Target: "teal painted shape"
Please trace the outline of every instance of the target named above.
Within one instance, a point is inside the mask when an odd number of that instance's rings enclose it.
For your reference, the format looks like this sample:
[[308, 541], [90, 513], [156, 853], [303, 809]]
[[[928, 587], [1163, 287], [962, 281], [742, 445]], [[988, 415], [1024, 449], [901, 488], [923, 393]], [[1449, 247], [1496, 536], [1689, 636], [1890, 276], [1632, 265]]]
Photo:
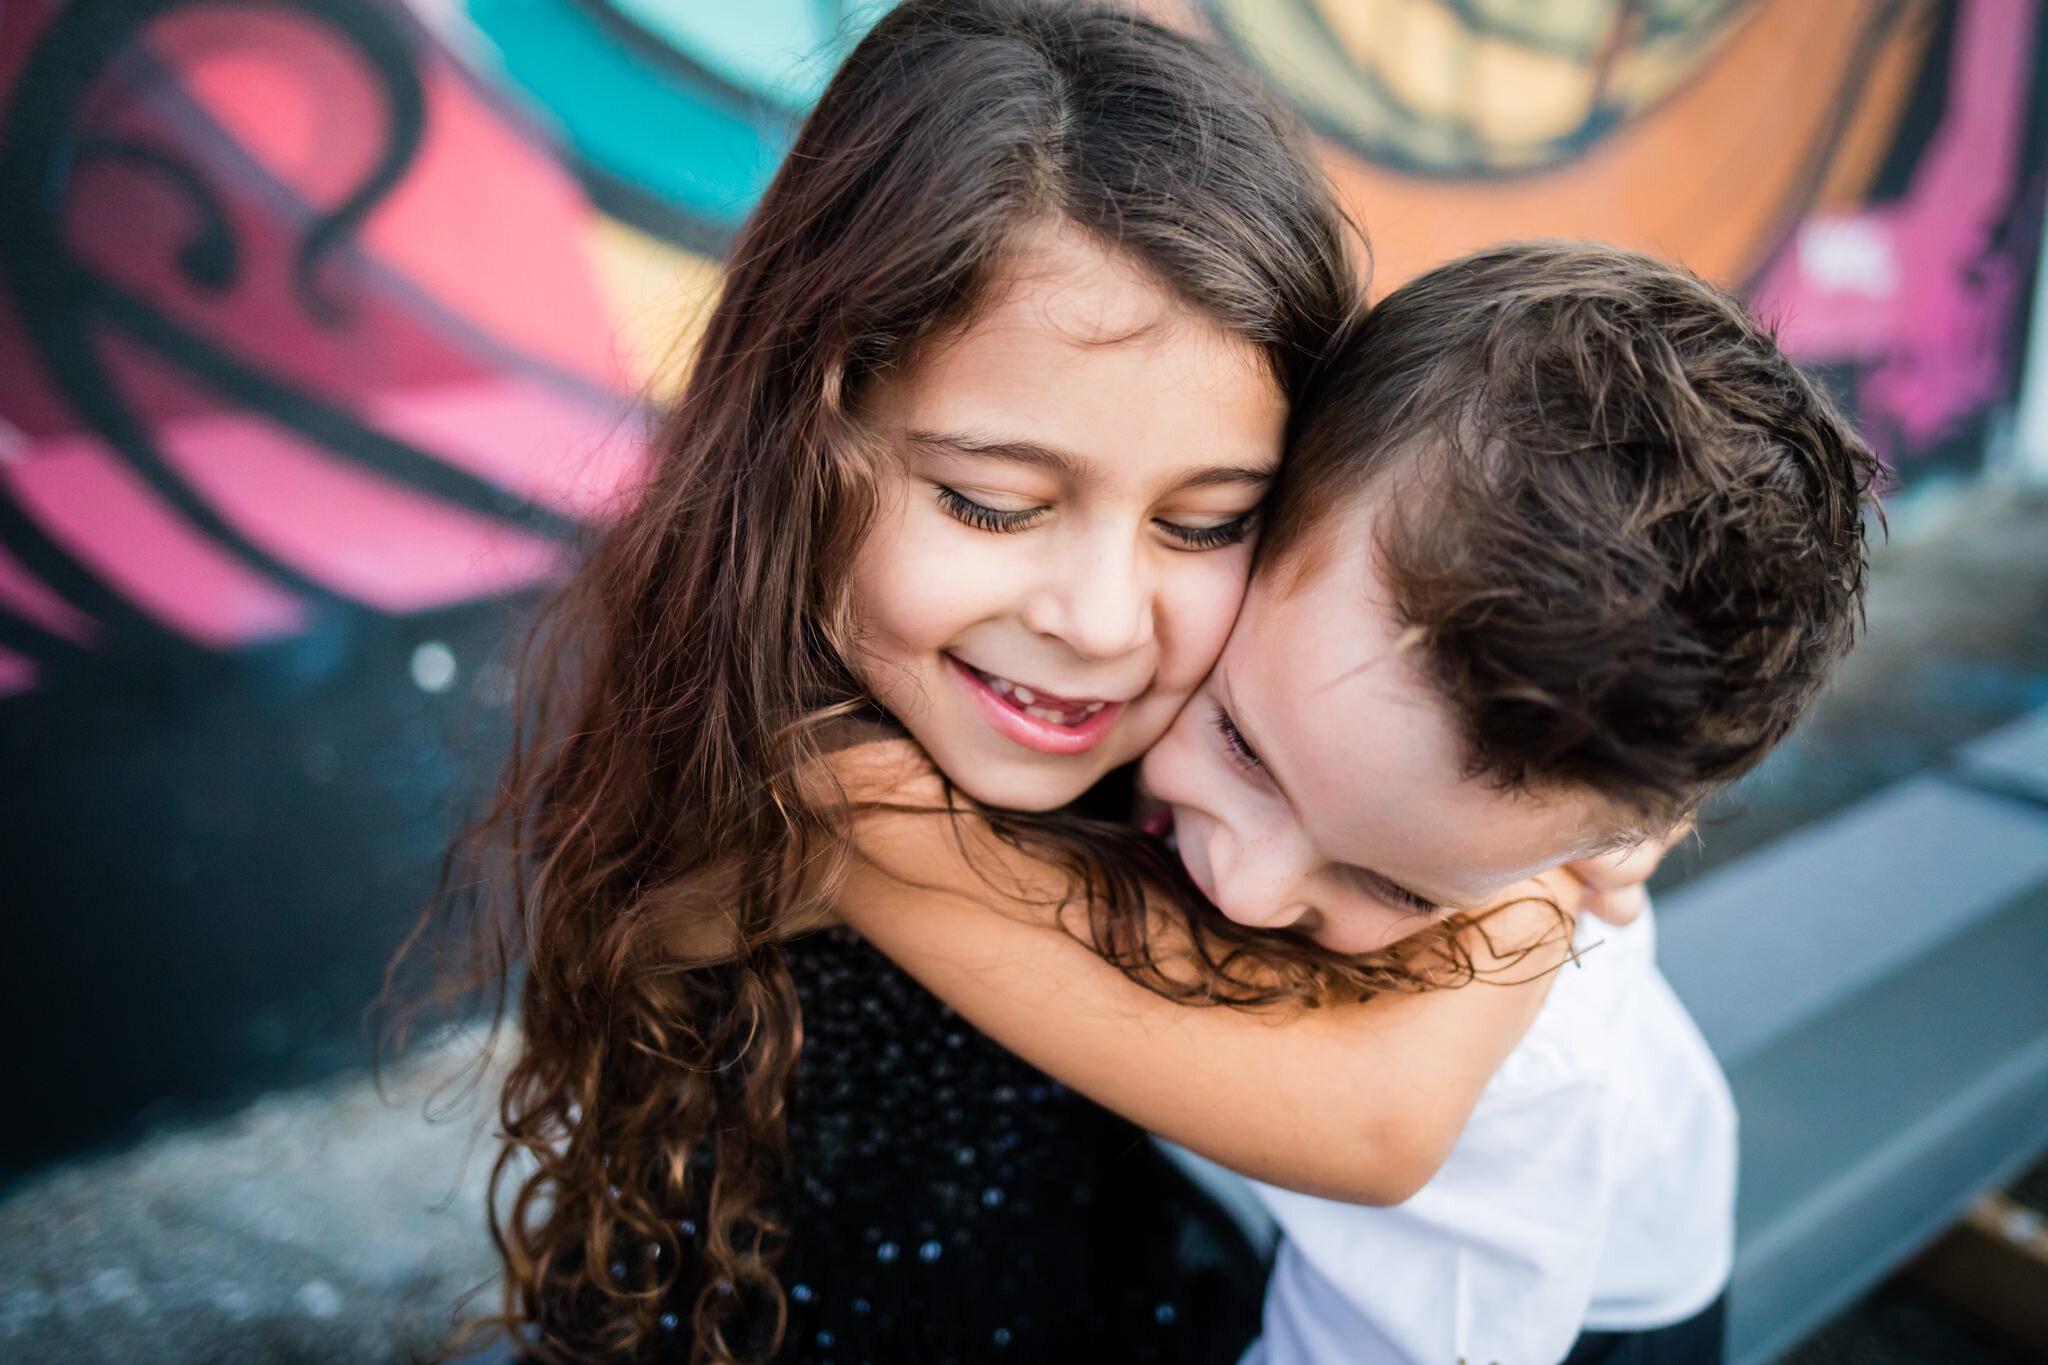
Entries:
[[530, 107], [560, 130], [567, 143], [592, 165], [695, 217], [728, 228], [736, 226], [758, 201], [795, 130], [791, 118], [765, 108], [748, 109], [746, 98], [626, 46], [571, 0], [468, 0], [469, 17], [496, 50], [503, 73]]
[[727, 81], [791, 109], [806, 109], [817, 99], [840, 60], [889, 6], [890, 0], [753, 0], [743, 4], [720, 0], [613, 0], [616, 10]]

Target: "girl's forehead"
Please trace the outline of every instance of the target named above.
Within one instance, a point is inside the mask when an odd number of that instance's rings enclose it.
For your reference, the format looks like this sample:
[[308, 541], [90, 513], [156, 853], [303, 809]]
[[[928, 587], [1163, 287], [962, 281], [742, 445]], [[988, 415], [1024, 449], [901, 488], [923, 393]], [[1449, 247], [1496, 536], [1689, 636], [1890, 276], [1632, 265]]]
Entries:
[[1277, 462], [1286, 416], [1285, 396], [1255, 347], [1183, 305], [1143, 272], [1076, 231], [1027, 242], [1032, 253], [1018, 280], [994, 294], [946, 340], [928, 346], [877, 391], [873, 412], [920, 429], [987, 446], [1035, 441], [1118, 463], [1159, 463], [1269, 470]]
[[1113, 345], [1141, 339], [1169, 324], [1195, 316], [1140, 260], [1059, 219], [1024, 228], [1012, 241], [979, 306], [954, 333], [954, 340], [980, 333], [1017, 329], [1050, 331], [1077, 346]]

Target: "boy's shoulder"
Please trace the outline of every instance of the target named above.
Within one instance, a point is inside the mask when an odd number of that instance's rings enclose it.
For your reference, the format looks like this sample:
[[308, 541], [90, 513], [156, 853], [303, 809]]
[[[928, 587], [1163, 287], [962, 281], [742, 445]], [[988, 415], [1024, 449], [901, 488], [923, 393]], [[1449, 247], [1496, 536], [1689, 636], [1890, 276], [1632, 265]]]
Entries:
[[1658, 1010], [1664, 1002], [1644, 986], [1656, 976], [1654, 911], [1647, 910], [1628, 926], [1616, 926], [1588, 917], [1580, 922], [1574, 935], [1572, 959], [1563, 964], [1534, 1023], [1494, 1076], [1480, 1104], [1571, 1087], [1593, 1090], [1616, 1084], [1630, 1054], [1640, 1050], [1660, 1030], [1643, 1028], [1635, 1015], [1643, 1009]]

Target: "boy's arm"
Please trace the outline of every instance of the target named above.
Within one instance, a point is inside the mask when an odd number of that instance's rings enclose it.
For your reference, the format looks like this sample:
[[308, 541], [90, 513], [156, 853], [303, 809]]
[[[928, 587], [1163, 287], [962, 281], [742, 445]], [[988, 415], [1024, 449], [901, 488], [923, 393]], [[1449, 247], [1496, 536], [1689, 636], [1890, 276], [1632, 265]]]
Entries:
[[[845, 920], [973, 1024], [1041, 1070], [1153, 1132], [1258, 1180], [1322, 1197], [1367, 1204], [1401, 1203], [1427, 1182], [1446, 1158], [1486, 1083], [1532, 1022], [1566, 950], [1550, 905], [1516, 904], [1489, 919], [1488, 935], [1499, 944], [1553, 941], [1505, 970], [1506, 982], [1306, 1009], [1248, 1009], [1180, 1006], [1144, 988], [1061, 929], [1047, 906], [1059, 898], [1065, 876], [983, 833], [974, 819], [877, 812], [860, 819], [858, 857], [838, 904]], [[1541, 889], [1571, 909], [1577, 883], [1558, 876]], [[1496, 965], [1475, 942], [1476, 966]]]

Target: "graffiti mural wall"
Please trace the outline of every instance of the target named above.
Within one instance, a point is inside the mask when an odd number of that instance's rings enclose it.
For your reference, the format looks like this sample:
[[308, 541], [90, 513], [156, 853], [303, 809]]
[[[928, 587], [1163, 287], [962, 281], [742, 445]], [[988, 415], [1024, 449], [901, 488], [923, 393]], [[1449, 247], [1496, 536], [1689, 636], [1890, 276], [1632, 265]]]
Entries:
[[1331, 167], [1372, 236], [1381, 281], [1389, 285], [1436, 261], [1498, 238], [1534, 235], [1593, 236], [1669, 256], [1720, 282], [1743, 288], [1801, 361], [1828, 370], [1870, 436], [1908, 484], [1935, 466], [1971, 467], [1984, 451], [1985, 421], [2012, 398], [2043, 200], [2040, 14], [2034, 5], [1993, 0], [1849, 0], [1817, 6], [1793, 0], [1551, 0], [1547, 3], [1408, 3], [1404, 0], [1215, 0], [1203, 11], [1237, 48], [1273, 77], [1326, 137]]
[[[0, 962], [0, 1022], [48, 1046], [13, 1050], [4, 1084], [45, 1119], [6, 1136], [0, 1171], [360, 1059], [359, 1012], [391, 947], [425, 894], [442, 841], [501, 740], [509, 682], [502, 643], [520, 611], [633, 481], [647, 421], [680, 374], [724, 251], [836, 61], [886, 4], [872, 0], [28, 0], [0, 7], [0, 783], [0, 876], [13, 943]], [[1374, 246], [1376, 290], [1461, 250], [1510, 235], [1592, 235], [1666, 254], [1749, 292], [1799, 357], [1823, 368], [1906, 481], [1974, 467], [2015, 386], [2044, 190], [2041, 15], [2027, 0], [1172, 0], [1153, 12], [1220, 39], [1298, 105]]]

